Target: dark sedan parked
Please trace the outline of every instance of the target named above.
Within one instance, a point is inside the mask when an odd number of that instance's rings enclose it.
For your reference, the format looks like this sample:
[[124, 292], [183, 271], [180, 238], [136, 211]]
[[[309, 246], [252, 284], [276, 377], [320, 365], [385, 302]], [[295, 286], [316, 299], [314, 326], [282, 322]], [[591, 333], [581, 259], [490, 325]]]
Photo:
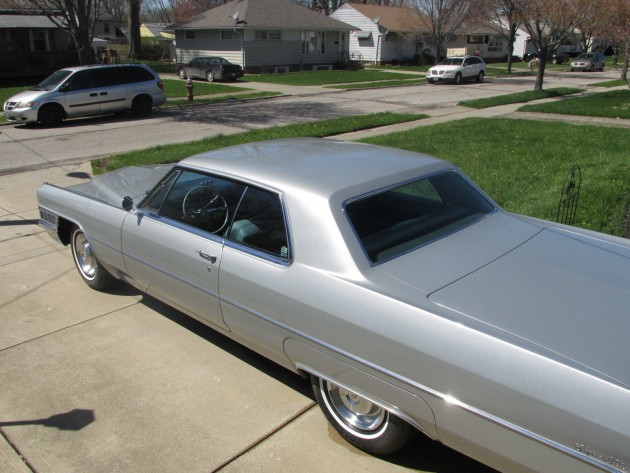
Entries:
[[193, 59], [188, 64], [178, 63], [176, 67], [179, 77], [183, 79], [192, 78], [201, 78], [211, 82], [215, 80], [224, 80], [233, 81], [243, 76], [243, 71], [241, 65], [233, 64], [221, 57], [198, 57]]

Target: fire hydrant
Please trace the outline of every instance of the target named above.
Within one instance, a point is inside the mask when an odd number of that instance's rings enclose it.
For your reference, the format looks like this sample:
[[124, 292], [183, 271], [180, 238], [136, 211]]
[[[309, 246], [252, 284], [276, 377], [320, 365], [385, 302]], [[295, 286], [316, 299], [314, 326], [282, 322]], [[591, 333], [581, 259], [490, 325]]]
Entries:
[[193, 99], [193, 88], [194, 86], [192, 81], [191, 78], [188, 78], [186, 85], [187, 93], [187, 97], [189, 101], [192, 101]]

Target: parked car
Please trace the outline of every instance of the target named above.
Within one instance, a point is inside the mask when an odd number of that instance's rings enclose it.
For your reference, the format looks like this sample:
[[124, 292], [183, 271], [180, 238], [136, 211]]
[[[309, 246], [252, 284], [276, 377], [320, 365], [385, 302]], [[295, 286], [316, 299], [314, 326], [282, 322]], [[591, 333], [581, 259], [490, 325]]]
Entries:
[[9, 121], [21, 123], [33, 123], [38, 122], [46, 126], [57, 126], [65, 119], [122, 112], [130, 109], [136, 116], [148, 116], [153, 108], [163, 104], [166, 100], [161, 79], [151, 68], [140, 63], [132, 65], [97, 65], [70, 67], [58, 70], [31, 89], [14, 95], [5, 102], [3, 107], [5, 115]]
[[[562, 64], [570, 59], [569, 54], [564, 52], [554, 52], [547, 55], [547, 61], [556, 64]], [[538, 59], [541, 55], [538, 53], [528, 53], [523, 56], [523, 60], [528, 62], [534, 59]]]
[[441, 81], [446, 81], [458, 84], [465, 80], [475, 80], [478, 82], [483, 82], [485, 75], [485, 63], [482, 58], [475, 56], [463, 56], [461, 57], [448, 57], [440, 62], [439, 64], [430, 68], [427, 73], [427, 81], [432, 84]]
[[505, 212], [454, 165], [422, 154], [364, 144], [312, 139], [290, 139], [241, 145], [196, 155], [174, 165], [125, 168], [65, 189], [46, 183], [37, 192], [42, 226], [70, 249], [80, 276], [90, 287], [100, 290], [121, 279], [181, 310], [309, 380], [325, 417], [347, 441], [368, 452], [384, 454], [402, 447], [418, 431], [499, 470], [548, 472], [625, 471], [630, 462], [630, 343], [630, 240]]
[[234, 64], [221, 57], [196, 57], [186, 64], [178, 63], [176, 67], [178, 74], [181, 79], [194, 78], [198, 78], [205, 79], [210, 82], [217, 80], [222, 80], [233, 81], [243, 76], [243, 71], [240, 65]]
[[605, 58], [603, 54], [595, 52], [593, 53], [582, 53], [576, 58], [571, 61], [570, 67], [571, 71], [579, 70], [592, 71], [596, 70], [603, 71], [605, 64]]

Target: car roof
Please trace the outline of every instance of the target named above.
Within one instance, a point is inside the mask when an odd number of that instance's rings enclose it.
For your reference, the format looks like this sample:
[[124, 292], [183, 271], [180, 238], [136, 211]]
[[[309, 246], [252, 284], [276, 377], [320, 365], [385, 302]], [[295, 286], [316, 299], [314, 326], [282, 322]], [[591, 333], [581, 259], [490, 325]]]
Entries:
[[72, 72], [80, 70], [88, 69], [109, 68], [123, 68], [136, 66], [142, 67], [146, 69], [150, 69], [147, 65], [139, 63], [135, 64], [95, 64], [76, 66], [64, 67], [59, 70], [73, 71]]
[[403, 150], [359, 143], [316, 138], [295, 138], [249, 143], [207, 152], [184, 159], [180, 164], [199, 169], [216, 172], [290, 192], [292, 190], [328, 197], [342, 190], [349, 190], [351, 197], [363, 187], [373, 190], [445, 168], [454, 167], [450, 163], [428, 156]]

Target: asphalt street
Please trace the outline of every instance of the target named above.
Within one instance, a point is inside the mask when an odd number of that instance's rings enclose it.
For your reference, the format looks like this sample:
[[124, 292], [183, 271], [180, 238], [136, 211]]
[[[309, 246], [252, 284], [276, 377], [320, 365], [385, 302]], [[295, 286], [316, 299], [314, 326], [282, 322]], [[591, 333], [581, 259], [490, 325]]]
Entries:
[[[0, 127], [0, 420], [0, 473], [223, 472], [335, 471], [393, 473], [423, 471], [450, 473], [491, 471], [470, 458], [420, 436], [402, 451], [387, 457], [370, 456], [350, 446], [328, 425], [311, 395], [309, 383], [203, 325], [123, 284], [105, 293], [90, 290], [78, 276], [68, 249], [53, 241], [38, 225], [36, 189], [44, 180], [65, 187], [91, 178], [90, 159], [123, 151], [273, 125], [387, 110], [432, 114], [422, 125], [471, 116], [509, 116], [518, 106], [497, 107], [491, 111], [475, 111], [454, 106], [459, 100], [532, 89], [532, 81], [495, 79], [483, 84], [467, 84], [461, 87], [423, 86], [342, 92], [319, 88], [285, 89], [287, 96], [253, 102], [163, 109], [150, 118], [108, 117], [72, 121], [54, 129], [5, 125]], [[608, 71], [603, 74], [561, 74], [546, 81], [547, 86], [583, 86], [587, 83], [616, 77]], [[419, 125], [413, 123], [345, 135], [344, 140]]]
[[[75, 164], [86, 160], [155, 145], [186, 142], [220, 134], [229, 134], [265, 127], [386, 111], [393, 112], [425, 113], [452, 106], [463, 100], [487, 97], [533, 89], [533, 77], [515, 77], [511, 78], [489, 78], [482, 84], [466, 83], [459, 87], [442, 84], [355, 90], [340, 90], [317, 87], [288, 87], [250, 82], [245, 86], [262, 90], [281, 91], [288, 95], [270, 99], [242, 102], [167, 108], [157, 111], [149, 118], [139, 119], [129, 116], [87, 118], [65, 122], [63, 126], [55, 128], [32, 127], [21, 125], [7, 125], [0, 127], [0, 173], [31, 170], [61, 164]], [[546, 75], [545, 87], [583, 87], [589, 83], [618, 77], [616, 70], [600, 73], [556, 73]]]

